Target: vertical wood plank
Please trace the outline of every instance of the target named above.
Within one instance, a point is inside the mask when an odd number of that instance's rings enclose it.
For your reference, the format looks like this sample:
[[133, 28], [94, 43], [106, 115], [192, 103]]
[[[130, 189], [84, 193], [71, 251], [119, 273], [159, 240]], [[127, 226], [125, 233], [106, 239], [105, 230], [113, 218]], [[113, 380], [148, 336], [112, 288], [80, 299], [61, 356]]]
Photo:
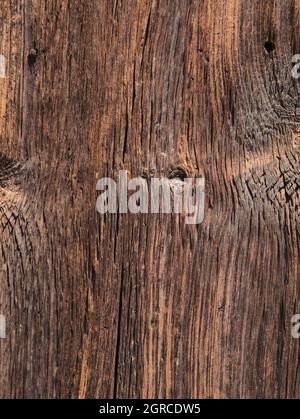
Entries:
[[[291, 317], [299, 311], [299, 119], [299, 85], [291, 76], [291, 56], [299, 51], [299, 1], [219, 0], [22, 0], [2, 0], [0, 14], [0, 52], [6, 60], [6, 76], [0, 79], [0, 220], [1, 242], [0, 267], [0, 314], [6, 318], [6, 339], [0, 339], [0, 397], [38, 398], [141, 397], [194, 398], [198, 397], [287, 398], [299, 397], [299, 342], [291, 336]], [[119, 170], [127, 170], [129, 177], [168, 176], [174, 168], [191, 177], [204, 177], [206, 185], [205, 220], [200, 226], [187, 226], [183, 215], [126, 214], [100, 215], [95, 211], [97, 179], [107, 176], [117, 179]]]

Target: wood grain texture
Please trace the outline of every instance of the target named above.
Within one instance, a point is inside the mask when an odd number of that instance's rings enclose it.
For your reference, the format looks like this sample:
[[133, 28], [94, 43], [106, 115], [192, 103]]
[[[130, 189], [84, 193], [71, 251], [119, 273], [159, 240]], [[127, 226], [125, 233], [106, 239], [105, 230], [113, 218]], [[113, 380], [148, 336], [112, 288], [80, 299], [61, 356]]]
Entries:
[[[292, 55], [300, 52], [300, 0], [71, 0], [2, 0], [0, 11], [0, 53], [6, 57], [6, 77], [0, 80], [0, 222], [1, 242], [0, 265], [0, 312], [6, 319], [6, 339], [0, 339], [0, 398], [138, 398], [183, 397], [300, 398], [299, 341], [291, 337], [291, 317], [300, 311], [299, 221], [300, 83], [291, 77]], [[119, 170], [126, 169], [131, 176], [150, 175], [162, 176], [179, 167], [192, 177], [204, 176], [206, 183], [205, 220], [200, 226], [185, 225], [183, 217], [178, 215], [98, 215], [95, 209], [97, 180], [104, 176], [117, 177]], [[265, 42], [273, 42], [273, 51], [266, 51]]]

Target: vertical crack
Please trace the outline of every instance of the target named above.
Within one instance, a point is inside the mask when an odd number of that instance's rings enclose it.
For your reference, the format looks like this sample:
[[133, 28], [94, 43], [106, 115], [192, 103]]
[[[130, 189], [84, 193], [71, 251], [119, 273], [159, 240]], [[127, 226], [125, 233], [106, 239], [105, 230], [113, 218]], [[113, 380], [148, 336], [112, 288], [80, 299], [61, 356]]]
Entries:
[[119, 362], [121, 331], [121, 322], [123, 303], [123, 294], [124, 272], [124, 268], [122, 265], [121, 282], [120, 286], [119, 303], [118, 319], [117, 332], [117, 340], [116, 345], [115, 360], [114, 381], [113, 394], [113, 398], [116, 399], [118, 394], [118, 384], [119, 366]]

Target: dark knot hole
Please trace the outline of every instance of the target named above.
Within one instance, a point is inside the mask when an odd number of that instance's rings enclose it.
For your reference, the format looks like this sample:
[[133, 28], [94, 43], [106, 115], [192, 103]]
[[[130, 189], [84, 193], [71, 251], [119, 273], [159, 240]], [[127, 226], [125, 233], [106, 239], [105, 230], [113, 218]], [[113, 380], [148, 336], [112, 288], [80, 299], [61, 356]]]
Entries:
[[272, 53], [275, 49], [275, 45], [274, 42], [270, 41], [266, 41], [264, 45], [264, 47], [268, 54]]
[[178, 167], [172, 170], [171, 171], [169, 175], [169, 179], [181, 179], [179, 180], [184, 181], [187, 177], [188, 179], [188, 175], [186, 171], [186, 170], [180, 167]]

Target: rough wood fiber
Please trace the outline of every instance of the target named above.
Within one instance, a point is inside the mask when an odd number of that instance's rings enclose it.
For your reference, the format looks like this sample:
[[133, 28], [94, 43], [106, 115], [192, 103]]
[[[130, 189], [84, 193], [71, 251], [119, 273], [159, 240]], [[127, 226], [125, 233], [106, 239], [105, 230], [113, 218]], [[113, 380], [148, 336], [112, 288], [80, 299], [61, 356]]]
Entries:
[[[291, 316], [300, 312], [299, 275], [299, 196], [300, 83], [291, 78], [291, 56], [300, 52], [300, 0], [9, 0], [0, 0], [0, 53], [6, 57], [6, 78], [0, 80], [0, 229], [1, 233], [0, 312], [6, 318], [6, 339], [0, 339], [0, 394], [1, 398], [154, 397], [300, 397], [299, 341], [291, 337]], [[97, 179], [103, 176], [117, 177], [119, 169], [127, 169], [132, 176], [148, 173], [164, 175], [178, 166], [192, 176], [204, 176], [206, 181], [205, 221], [199, 226], [187, 226], [181, 216], [131, 215], [98, 215], [95, 210]]]

